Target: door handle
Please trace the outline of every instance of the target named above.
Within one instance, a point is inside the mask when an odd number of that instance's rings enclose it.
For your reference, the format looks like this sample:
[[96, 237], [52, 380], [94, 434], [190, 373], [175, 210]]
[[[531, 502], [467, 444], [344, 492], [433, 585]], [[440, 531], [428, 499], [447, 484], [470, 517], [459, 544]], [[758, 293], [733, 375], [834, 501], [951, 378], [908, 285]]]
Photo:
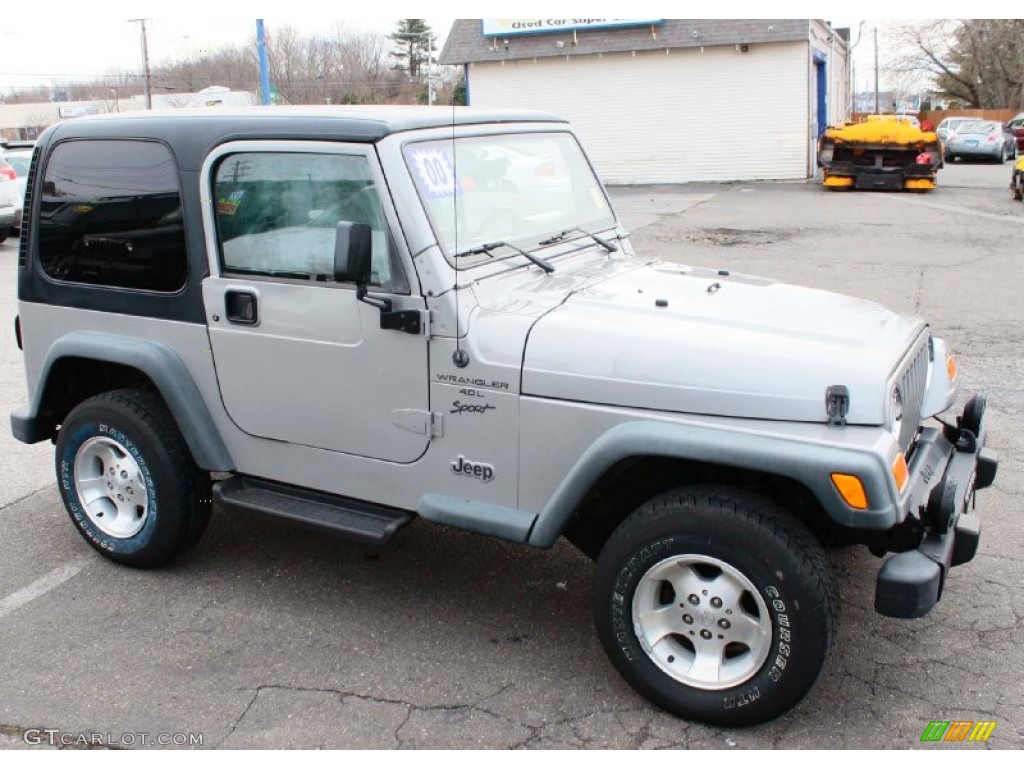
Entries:
[[259, 316], [256, 292], [232, 289], [225, 292], [225, 304], [226, 316], [229, 322], [234, 324], [254, 326], [258, 324]]

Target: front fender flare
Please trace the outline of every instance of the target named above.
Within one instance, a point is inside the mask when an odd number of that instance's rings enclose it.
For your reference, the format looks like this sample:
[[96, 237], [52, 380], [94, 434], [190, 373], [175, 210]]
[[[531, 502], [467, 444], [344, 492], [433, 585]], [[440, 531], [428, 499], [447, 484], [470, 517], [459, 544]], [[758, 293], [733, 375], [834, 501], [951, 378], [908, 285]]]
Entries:
[[[549, 547], [556, 542], [580, 503], [606, 472], [620, 461], [634, 457], [670, 457], [768, 473], [791, 479], [807, 487], [834, 521], [841, 525], [874, 530], [888, 529], [899, 521], [901, 513], [883, 456], [865, 445], [843, 442], [827, 443], [809, 438], [802, 439], [746, 429], [721, 429], [710, 426], [647, 421], [634, 421], [616, 425], [601, 435], [583, 454], [560, 484], [531, 529], [528, 540], [532, 546]], [[832, 472], [855, 474], [863, 481], [872, 508], [856, 511], [845, 503], [831, 482]]]

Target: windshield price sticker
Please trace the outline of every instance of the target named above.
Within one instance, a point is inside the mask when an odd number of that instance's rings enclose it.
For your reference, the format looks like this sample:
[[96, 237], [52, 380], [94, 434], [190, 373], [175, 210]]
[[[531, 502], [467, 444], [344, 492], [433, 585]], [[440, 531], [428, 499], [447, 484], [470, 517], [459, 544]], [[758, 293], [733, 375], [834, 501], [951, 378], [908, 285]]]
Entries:
[[450, 197], [457, 193], [457, 189], [454, 170], [447, 156], [441, 149], [413, 149], [408, 152], [414, 173], [427, 197], [436, 199]]

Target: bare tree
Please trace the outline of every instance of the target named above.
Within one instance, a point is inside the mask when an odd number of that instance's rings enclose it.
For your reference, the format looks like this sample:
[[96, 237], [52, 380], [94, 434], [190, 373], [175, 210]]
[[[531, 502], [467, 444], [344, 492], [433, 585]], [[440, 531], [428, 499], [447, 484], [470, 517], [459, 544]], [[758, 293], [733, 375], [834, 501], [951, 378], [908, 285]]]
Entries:
[[930, 77], [938, 92], [963, 107], [986, 108], [1024, 107], [1024, 19], [976, 19], [972, 20], [935, 20], [905, 24], [898, 28], [896, 35], [903, 51], [895, 63], [896, 71], [921, 73]]

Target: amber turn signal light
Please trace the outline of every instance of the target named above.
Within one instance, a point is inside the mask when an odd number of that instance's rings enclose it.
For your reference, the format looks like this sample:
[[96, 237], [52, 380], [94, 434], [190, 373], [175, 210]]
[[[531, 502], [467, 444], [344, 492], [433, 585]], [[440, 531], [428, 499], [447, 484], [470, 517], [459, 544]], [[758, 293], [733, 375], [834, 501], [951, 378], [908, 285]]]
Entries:
[[898, 490], [902, 491], [906, 484], [909, 474], [907, 463], [903, 454], [899, 453], [891, 466], [891, 470], [897, 486]]
[[838, 473], [832, 473], [831, 478], [834, 485], [842, 497], [848, 505], [855, 509], [864, 510], [868, 508], [868, 504], [865, 490], [862, 482], [858, 476]]

